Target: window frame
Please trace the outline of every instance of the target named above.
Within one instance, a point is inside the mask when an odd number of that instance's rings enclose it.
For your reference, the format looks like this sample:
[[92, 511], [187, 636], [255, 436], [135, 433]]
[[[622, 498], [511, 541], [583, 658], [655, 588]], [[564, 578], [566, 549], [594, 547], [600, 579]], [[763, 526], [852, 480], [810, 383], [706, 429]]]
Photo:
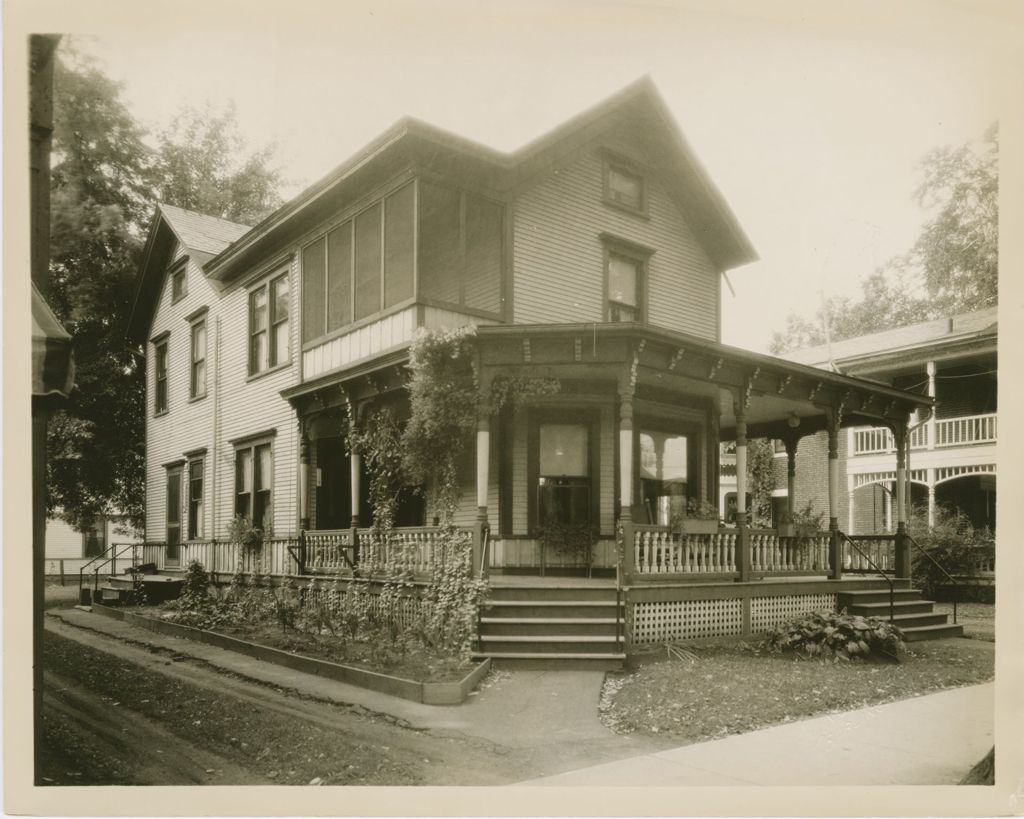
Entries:
[[[292, 295], [293, 291], [289, 268], [277, 270], [262, 279], [259, 284], [249, 288], [247, 295], [247, 348], [248, 378], [259, 377], [287, 366], [292, 362], [291, 347]], [[274, 320], [275, 286], [283, 280], [287, 280], [289, 303], [283, 319]], [[265, 328], [254, 331], [254, 303], [260, 295], [266, 299], [266, 313]], [[267, 365], [262, 368], [258, 367], [255, 339], [261, 335], [266, 335]], [[276, 327], [283, 324], [287, 325], [285, 354], [282, 358], [277, 343]]]
[[[707, 434], [707, 427], [696, 421], [673, 421], [659, 415], [640, 412], [635, 415], [633, 433], [633, 461], [632, 472], [634, 505], [633, 512], [635, 521], [639, 522], [647, 513], [643, 503], [640, 436], [644, 433], [657, 433], [685, 437], [687, 441], [687, 491], [684, 497], [684, 504], [692, 498], [698, 501], [705, 498], [705, 490], [710, 491], [710, 476], [708, 476], [708, 486], [705, 486], [703, 437]], [[717, 499], [711, 498], [709, 502], [717, 503]]]
[[[189, 389], [190, 401], [199, 400], [206, 397], [207, 391], [207, 372], [208, 328], [205, 310], [197, 316], [190, 318], [190, 340]], [[203, 348], [201, 357], [197, 359], [197, 351], [196, 336], [199, 329], [203, 331]], [[201, 364], [203, 376], [201, 392], [197, 390], [197, 368]]]
[[600, 416], [598, 410], [591, 406], [565, 406], [567, 407], [535, 409], [529, 412], [528, 425], [527, 458], [528, 480], [528, 532], [531, 537], [536, 537], [541, 525], [539, 518], [540, 462], [540, 426], [548, 424], [565, 424], [567, 418], [573, 418], [571, 423], [586, 426], [588, 439], [587, 447], [589, 492], [589, 523], [592, 531], [599, 532], [601, 519], [600, 498], [601, 469], [600, 458]]
[[[607, 153], [603, 158], [602, 181], [602, 199], [604, 204], [627, 213], [645, 218], [649, 218], [648, 205], [648, 178], [643, 168], [637, 162], [613, 153]], [[638, 181], [639, 193], [639, 201], [636, 206], [616, 198], [611, 187], [611, 175], [613, 171], [625, 176], [633, 177]]]
[[167, 332], [151, 340], [154, 351], [154, 377], [153, 416], [159, 416], [166, 414], [169, 410], [169, 343], [170, 333]]
[[[179, 565], [181, 557], [182, 533], [182, 487], [185, 461], [178, 461], [171, 464], [165, 465], [166, 475], [165, 498], [165, 558], [169, 565]], [[176, 484], [177, 488], [177, 521], [172, 525], [170, 513], [171, 509], [170, 496], [171, 487]], [[172, 541], [172, 528], [177, 534], [177, 539]]]
[[[235, 517], [242, 516], [248, 518], [253, 527], [263, 529], [265, 537], [271, 535], [273, 528], [273, 508], [275, 464], [274, 457], [274, 434], [266, 434], [234, 442], [234, 498], [233, 513]], [[264, 484], [268, 487], [264, 490], [256, 490], [259, 463], [258, 454], [263, 447], [269, 451], [269, 475]], [[251, 483], [245, 492], [239, 492], [239, 472], [240, 456], [244, 454], [248, 454], [251, 465]], [[254, 519], [258, 492], [266, 492], [266, 498], [262, 510], [265, 516], [269, 513], [269, 524], [265, 529]], [[245, 514], [239, 510], [240, 499], [243, 495], [248, 496]]]
[[[603, 250], [603, 310], [604, 322], [615, 323], [622, 320], [612, 318], [614, 308], [627, 308], [635, 311], [636, 315], [632, 322], [646, 322], [648, 313], [647, 306], [649, 263], [655, 251], [651, 248], [603, 232], [600, 236]], [[628, 260], [636, 263], [636, 306], [611, 299], [611, 262], [614, 257]]]
[[171, 301], [172, 305], [178, 303], [188, 295], [187, 261], [184, 261], [171, 268], [169, 273], [171, 281]]

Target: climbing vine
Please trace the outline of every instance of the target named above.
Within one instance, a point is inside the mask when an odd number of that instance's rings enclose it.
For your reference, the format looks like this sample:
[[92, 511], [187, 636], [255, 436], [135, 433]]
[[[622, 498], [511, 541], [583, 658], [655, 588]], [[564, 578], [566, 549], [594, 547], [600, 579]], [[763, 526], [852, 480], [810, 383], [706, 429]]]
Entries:
[[774, 457], [772, 441], [768, 439], [759, 438], [748, 441], [747, 469], [750, 498], [749, 508], [752, 514], [752, 521], [755, 526], [770, 526], [772, 521], [772, 493], [775, 487]]

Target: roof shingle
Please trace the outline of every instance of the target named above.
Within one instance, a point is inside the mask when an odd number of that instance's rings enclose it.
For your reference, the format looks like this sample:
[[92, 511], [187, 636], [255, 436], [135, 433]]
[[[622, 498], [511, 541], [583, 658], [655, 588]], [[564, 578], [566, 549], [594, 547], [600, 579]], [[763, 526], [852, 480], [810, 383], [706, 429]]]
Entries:
[[223, 250], [251, 229], [249, 225], [244, 225], [170, 205], [159, 204], [160, 211], [182, 244], [191, 251], [198, 251], [204, 254], [215, 255]]

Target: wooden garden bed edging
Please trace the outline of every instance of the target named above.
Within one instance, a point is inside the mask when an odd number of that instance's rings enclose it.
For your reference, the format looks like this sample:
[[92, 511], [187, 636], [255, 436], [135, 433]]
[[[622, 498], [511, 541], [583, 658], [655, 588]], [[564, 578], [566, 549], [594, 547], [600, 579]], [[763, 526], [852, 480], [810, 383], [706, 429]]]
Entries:
[[461, 705], [490, 669], [490, 658], [480, 663], [461, 680], [448, 682], [424, 682], [402, 678], [305, 656], [209, 631], [140, 615], [93, 602], [92, 610], [106, 616], [155, 632], [197, 641], [304, 672], [428, 705]]

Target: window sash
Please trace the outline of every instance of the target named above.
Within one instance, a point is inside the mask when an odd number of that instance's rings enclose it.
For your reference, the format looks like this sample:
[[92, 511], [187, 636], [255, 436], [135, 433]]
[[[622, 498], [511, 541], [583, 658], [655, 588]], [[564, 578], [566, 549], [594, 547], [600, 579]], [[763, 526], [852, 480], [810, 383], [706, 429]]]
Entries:
[[204, 319], [192, 325], [191, 338], [190, 394], [192, 398], [200, 397], [206, 394], [206, 323]]
[[155, 398], [154, 411], [158, 413], [167, 410], [168, 398], [167, 379], [168, 345], [166, 341], [155, 345]]
[[204, 470], [204, 464], [203, 460], [191, 461], [189, 467], [188, 521], [188, 536], [189, 540], [203, 537], [204, 533], [203, 496]]
[[167, 535], [166, 539], [169, 547], [173, 547], [180, 543], [181, 535], [181, 488], [182, 473], [180, 467], [168, 471], [167, 476], [165, 521]]
[[267, 326], [267, 290], [264, 285], [250, 294], [250, 314], [249, 318], [250, 334], [250, 373], [258, 373], [268, 368], [269, 352], [267, 338], [268, 333]]
[[289, 360], [289, 340], [288, 327], [290, 307], [290, 282], [287, 274], [270, 281], [271, 309], [270, 366], [275, 366]]
[[236, 451], [235, 472], [235, 514], [249, 519], [253, 526], [269, 531], [272, 527], [273, 450], [270, 443], [250, 445]]
[[642, 175], [630, 171], [618, 165], [609, 164], [606, 174], [606, 192], [608, 199], [622, 206], [639, 211], [643, 210], [644, 182]]
[[186, 271], [182, 269], [172, 274], [171, 280], [172, 298], [172, 303], [181, 300], [187, 293], [187, 286]]

